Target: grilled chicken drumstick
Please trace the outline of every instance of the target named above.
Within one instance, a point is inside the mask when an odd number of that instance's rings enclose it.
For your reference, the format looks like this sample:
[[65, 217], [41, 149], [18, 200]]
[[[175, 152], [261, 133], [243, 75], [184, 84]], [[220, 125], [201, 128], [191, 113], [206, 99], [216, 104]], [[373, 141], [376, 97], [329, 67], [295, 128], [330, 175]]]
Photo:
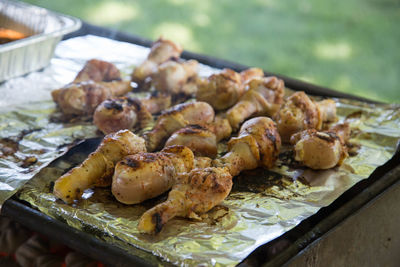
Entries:
[[74, 83], [79, 83], [79, 82], [91, 80], [95, 82], [108, 82], [116, 80], [121, 80], [120, 72], [116, 66], [112, 63], [96, 59], [88, 60], [85, 65], [81, 71], [77, 75], [73, 82]]
[[153, 151], [163, 146], [164, 142], [168, 139], [171, 134], [180, 129], [184, 127], [192, 124], [196, 124], [202, 126], [211, 123], [214, 119], [214, 111], [212, 107], [208, 104], [204, 102], [192, 102], [190, 103], [185, 103], [176, 105], [162, 113], [157, 120], [155, 125], [152, 131], [148, 132], [145, 136], [147, 149], [150, 151]]
[[82, 195], [83, 191], [93, 186], [108, 186], [111, 184], [111, 180], [114, 170], [114, 165], [124, 157], [133, 154], [146, 151], [145, 145], [145, 141], [128, 130], [124, 130], [116, 133], [105, 136], [102, 142], [95, 152], [91, 153], [87, 159], [83, 163], [69, 171], [56, 180], [53, 191], [56, 196], [67, 203], [71, 203]]
[[189, 148], [182, 146], [172, 146], [163, 149], [161, 152], [153, 153], [141, 153], [130, 155], [126, 157], [116, 165], [112, 181], [112, 192], [118, 201], [127, 204], [135, 204], [157, 196], [169, 190], [175, 182], [177, 176], [181, 173], [188, 172], [193, 168], [194, 162], [194, 157], [193, 153]]
[[178, 59], [182, 52], [182, 48], [178, 45], [171, 41], [161, 38], [160, 38], [152, 45], [151, 50], [146, 60], [142, 64], [135, 68], [132, 74], [132, 80], [135, 82], [141, 83], [148, 77], [156, 71], [158, 66], [159, 65], [171, 59]]
[[277, 159], [281, 145], [281, 140], [274, 122], [270, 118], [264, 117], [256, 117], [245, 122], [241, 127], [238, 137], [233, 137], [228, 143], [228, 153], [221, 158], [214, 161], [214, 166], [226, 166], [233, 177], [234, 176], [238, 175], [241, 171], [246, 170], [254, 169], [258, 167], [264, 167], [271, 168]]
[[53, 90], [51, 94], [53, 99], [59, 106], [61, 110], [64, 114], [77, 115], [92, 115], [97, 106], [105, 100], [117, 96], [123, 95], [132, 90], [131, 89], [130, 82], [124, 81], [101, 82], [85, 81], [84, 82], [68, 84], [61, 89]]
[[314, 129], [310, 129], [299, 132], [293, 135], [292, 136], [290, 142], [294, 145], [295, 159], [308, 167], [314, 169], [328, 169], [340, 165], [347, 156], [347, 149], [345, 142], [349, 139], [350, 133], [350, 129], [348, 124], [339, 124], [326, 131], [318, 131]]
[[241, 123], [248, 118], [254, 116], [266, 116], [273, 117], [278, 111], [283, 102], [284, 90], [284, 82], [276, 77], [257, 77], [249, 80], [245, 83], [246, 91], [236, 104], [232, 108], [227, 111], [227, 117], [231, 125], [234, 129], [238, 129]]
[[114, 132], [125, 129], [132, 130], [135, 125], [139, 124], [140, 128], [145, 128], [153, 120], [152, 115], [148, 112], [146, 108], [141, 102], [141, 101], [135, 98], [123, 97], [120, 98], [104, 100], [96, 109], [93, 116], [93, 122], [104, 134], [108, 134]]
[[230, 69], [223, 69], [220, 73], [211, 75], [207, 79], [200, 82], [197, 92], [196, 97], [197, 101], [203, 101], [209, 103], [214, 109], [219, 110], [223, 110], [230, 107], [236, 103], [239, 97], [243, 95], [244, 91], [240, 74]]
[[219, 141], [230, 136], [232, 129], [228, 121], [220, 116], [216, 116], [214, 122], [208, 124], [203, 127], [198, 125], [190, 125], [179, 130], [173, 133], [166, 142], [165, 146], [176, 145], [183, 145], [189, 147], [193, 151], [196, 156], [202, 156], [211, 158], [215, 158], [217, 154], [217, 145]]
[[195, 78], [197, 74], [197, 70], [198, 62], [195, 60], [191, 60], [183, 62], [168, 61], [159, 65], [157, 71], [151, 75], [152, 79], [152, 83], [157, 91], [168, 94], [176, 95], [179, 94], [191, 95], [195, 93], [193, 90], [197, 89], [197, 87], [190, 84], [188, 85], [189, 80]]
[[208, 211], [223, 201], [227, 197], [231, 190], [232, 186], [232, 177], [226, 168], [221, 168], [209, 167], [202, 169], [194, 169], [188, 173], [184, 173], [179, 176], [177, 182], [173, 186], [166, 201], [154, 207], [143, 214], [139, 221], [138, 228], [141, 232], [152, 234], [160, 232], [162, 228], [168, 221], [177, 216], [182, 217], [186, 217], [194, 219], [200, 219], [199, 215]]
[[297, 92], [290, 96], [278, 112], [276, 121], [277, 123], [279, 132], [283, 142], [289, 142], [291, 136], [295, 133], [308, 129], [313, 129], [320, 130], [323, 122], [331, 122], [336, 120], [336, 105], [334, 101], [329, 99], [318, 102], [315, 102], [308, 97], [304, 92]]

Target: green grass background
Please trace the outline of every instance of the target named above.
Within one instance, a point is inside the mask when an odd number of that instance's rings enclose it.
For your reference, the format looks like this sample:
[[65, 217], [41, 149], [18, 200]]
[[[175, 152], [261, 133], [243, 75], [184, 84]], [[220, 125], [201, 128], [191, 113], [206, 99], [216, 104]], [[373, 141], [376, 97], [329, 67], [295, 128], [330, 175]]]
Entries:
[[25, 0], [27, 2], [78, 17], [91, 23], [155, 39], [161, 34], [182, 44], [185, 49], [257, 67], [342, 91], [385, 102], [400, 103], [400, 0], [347, 0], [331, 1], [309, 0], [249, 0], [245, 1], [233, 0], [221, 0], [217, 1], [205, 0], [141, 0]]

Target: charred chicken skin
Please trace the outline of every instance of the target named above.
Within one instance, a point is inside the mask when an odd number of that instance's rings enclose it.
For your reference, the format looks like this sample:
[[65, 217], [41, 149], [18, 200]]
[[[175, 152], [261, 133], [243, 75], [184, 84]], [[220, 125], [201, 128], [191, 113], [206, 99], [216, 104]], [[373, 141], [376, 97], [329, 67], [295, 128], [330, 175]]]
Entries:
[[290, 141], [294, 145], [295, 159], [303, 164], [303, 165], [313, 169], [329, 169], [342, 164], [343, 160], [348, 156], [345, 143], [348, 139], [350, 135], [350, 129], [348, 124], [340, 124], [326, 131], [318, 131], [314, 129], [310, 129], [299, 132], [293, 135]]
[[325, 122], [336, 121], [336, 103], [332, 100], [326, 100], [316, 103], [303, 92], [297, 92], [290, 96], [278, 112], [276, 121], [277, 123], [279, 132], [283, 142], [289, 142], [291, 136], [295, 133], [308, 129], [313, 129], [320, 130], [324, 121]]
[[186, 126], [191, 125], [198, 125], [202, 126], [206, 125], [210, 123], [214, 120], [214, 111], [212, 107], [208, 104], [204, 102], [193, 102], [189, 103], [185, 103], [176, 105], [161, 114], [157, 120], [155, 125], [152, 131], [148, 132], [145, 136], [147, 149], [150, 151], [153, 151], [163, 146], [164, 142], [176, 131]]
[[233, 129], [238, 129], [241, 123], [248, 118], [254, 116], [265, 116], [274, 117], [283, 103], [284, 89], [284, 82], [276, 77], [258, 77], [248, 80], [245, 84], [246, 92], [232, 108], [227, 111], [227, 117]]
[[58, 105], [64, 114], [75, 115], [92, 115], [97, 106], [105, 100], [114, 97], [126, 94], [128, 92], [132, 89], [129, 82], [125, 81], [99, 82], [86, 81], [78, 83], [72, 83], [67, 85], [60, 89], [53, 90], [51, 94], [53, 99]]
[[114, 132], [125, 129], [132, 130], [137, 123], [141, 128], [145, 128], [152, 120], [152, 116], [138, 99], [134, 98], [124, 97], [119, 98], [104, 100], [96, 109], [93, 116], [93, 122], [104, 134], [108, 134]]
[[209, 167], [202, 169], [194, 169], [190, 172], [181, 174], [178, 178], [177, 182], [173, 186], [166, 201], [154, 207], [143, 214], [139, 221], [138, 228], [141, 232], [152, 234], [160, 232], [162, 228], [168, 221], [177, 216], [195, 219], [200, 219], [200, 215], [208, 211], [223, 201], [227, 197], [231, 190], [232, 186], [232, 177], [226, 168], [221, 168]]
[[194, 157], [193, 153], [189, 148], [182, 146], [172, 146], [163, 149], [161, 152], [153, 153], [141, 153], [130, 155], [126, 157], [116, 165], [112, 181], [112, 192], [118, 201], [127, 204], [136, 204], [148, 199], [153, 198], [165, 192], [171, 188], [179, 174], [190, 171], [193, 167], [194, 163]]
[[197, 69], [198, 63], [196, 60], [190, 60], [185, 62], [169, 61], [165, 62], [158, 66], [157, 71], [152, 74], [152, 82], [156, 90], [163, 93], [175, 95], [180, 94], [191, 95], [195, 92], [197, 87], [187, 83], [192, 80], [196, 77], [197, 73]]
[[245, 122], [241, 128], [238, 137], [233, 137], [228, 143], [228, 153], [221, 158], [214, 161], [214, 166], [223, 166], [228, 168], [231, 175], [234, 176], [238, 175], [241, 171], [246, 170], [254, 169], [258, 167], [262, 167], [271, 168], [274, 164], [278, 157], [281, 145], [281, 140], [275, 124], [270, 118], [264, 117], [256, 117]]
[[132, 74], [132, 79], [134, 82], [141, 83], [148, 77], [154, 73], [159, 65], [171, 59], [178, 59], [182, 52], [182, 48], [178, 45], [171, 41], [166, 39], [160, 38], [152, 45], [151, 50], [146, 60], [142, 64], [135, 68]]
[[145, 145], [145, 141], [128, 130], [124, 130], [116, 133], [105, 136], [102, 142], [95, 152], [91, 153], [87, 159], [83, 163], [69, 171], [56, 180], [53, 191], [56, 196], [67, 203], [71, 203], [82, 196], [83, 191], [93, 186], [109, 186], [111, 183], [111, 179], [114, 172], [114, 165], [124, 157], [133, 154], [146, 151]]

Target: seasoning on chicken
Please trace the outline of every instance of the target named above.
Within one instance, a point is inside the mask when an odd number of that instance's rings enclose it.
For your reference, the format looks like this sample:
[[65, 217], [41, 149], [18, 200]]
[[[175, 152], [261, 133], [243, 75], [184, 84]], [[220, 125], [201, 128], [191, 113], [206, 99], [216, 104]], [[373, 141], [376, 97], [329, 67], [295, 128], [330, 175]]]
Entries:
[[77, 75], [73, 82], [74, 83], [79, 83], [79, 82], [91, 80], [95, 82], [108, 82], [116, 80], [121, 80], [120, 72], [116, 66], [112, 63], [96, 59], [88, 60], [85, 65], [81, 71]]
[[215, 160], [213, 165], [227, 167], [232, 176], [238, 175], [241, 171], [246, 170], [254, 169], [258, 167], [262, 167], [271, 168], [277, 159], [278, 157], [281, 145], [281, 140], [274, 122], [270, 118], [264, 117], [256, 117], [245, 122], [241, 128], [238, 137], [233, 137], [228, 143], [228, 153], [221, 158]]
[[200, 81], [196, 97], [197, 101], [204, 101], [210, 104], [214, 109], [219, 110], [223, 110], [233, 106], [244, 93], [244, 88], [242, 83], [242, 79], [240, 74], [230, 69], [223, 69], [220, 73], [211, 75], [208, 79]]
[[145, 98], [141, 98], [140, 101], [145, 108], [152, 114], [158, 114], [171, 106], [171, 95], [160, 93], [156, 91]]
[[138, 123], [140, 128], [144, 128], [152, 122], [153, 120], [152, 116], [138, 99], [134, 98], [124, 97], [119, 98], [104, 100], [96, 109], [93, 116], [93, 122], [104, 134], [108, 134], [114, 132], [125, 129], [132, 130]]
[[175, 95], [182, 94], [189, 95], [193, 95], [198, 87], [196, 86], [188, 85], [188, 82], [192, 80], [196, 77], [197, 73], [198, 62], [195, 60], [190, 60], [182, 62], [172, 61], [168, 61], [159, 65], [157, 71], [152, 74], [152, 82], [156, 90], [163, 93]]
[[274, 117], [283, 103], [284, 89], [284, 82], [273, 76], [271, 77], [258, 77], [248, 80], [245, 84], [246, 92], [232, 108], [227, 111], [227, 117], [233, 129], [238, 129], [241, 123], [248, 118], [255, 116], [265, 116]]
[[145, 212], [140, 219], [138, 226], [139, 231], [145, 233], [152, 234], [160, 232], [162, 228], [168, 221], [177, 216], [195, 219], [200, 219], [200, 215], [208, 211], [223, 201], [227, 197], [231, 190], [232, 186], [232, 177], [226, 168], [221, 168], [210, 167], [203, 169], [193, 169], [191, 172], [180, 175], [177, 182], [172, 188], [166, 201]]
[[336, 103], [332, 100], [326, 100], [316, 103], [303, 92], [297, 92], [290, 96], [278, 112], [276, 121], [277, 123], [279, 132], [283, 142], [289, 142], [291, 136], [295, 133], [308, 129], [313, 129], [320, 130], [322, 126], [323, 122], [330, 122], [336, 120]]
[[348, 156], [345, 142], [349, 139], [350, 133], [350, 129], [348, 124], [339, 124], [326, 131], [318, 131], [314, 129], [309, 129], [293, 134], [290, 141], [294, 146], [295, 160], [310, 168], [318, 170], [319, 169], [328, 169], [342, 164], [343, 160]]
[[182, 52], [182, 48], [177, 44], [169, 40], [164, 39], [160, 38], [152, 45], [151, 50], [146, 60], [142, 64], [135, 68], [132, 74], [132, 79], [134, 82], [141, 83], [148, 77], [156, 71], [158, 66], [159, 65], [171, 59], [178, 59]]
[[53, 191], [56, 196], [67, 203], [71, 203], [82, 196], [83, 191], [93, 186], [108, 186], [111, 184], [111, 180], [114, 170], [114, 165], [124, 157], [133, 154], [146, 151], [145, 145], [145, 141], [128, 130], [124, 130], [116, 133], [105, 136], [102, 142], [95, 152], [91, 153], [87, 159], [83, 163], [69, 171], [56, 180]]
[[214, 121], [206, 125], [205, 124], [205, 128], [215, 134], [217, 142], [218, 142], [231, 136], [232, 131], [232, 127], [227, 119], [223, 117], [224, 116], [219, 114], [215, 116]]
[[214, 111], [212, 107], [208, 104], [204, 102], [192, 102], [190, 103], [185, 103], [176, 105], [162, 113], [158, 118], [154, 127], [153, 130], [145, 134], [146, 144], [148, 150], [153, 151], [163, 146], [165, 141], [176, 131], [186, 126], [191, 125], [197, 125], [204, 126], [214, 120]]
[[114, 97], [123, 95], [130, 91], [131, 91], [130, 82], [124, 81], [101, 82], [85, 81], [84, 82], [67, 84], [67, 85], [60, 89], [54, 90], [51, 92], [53, 100], [57, 103], [63, 113], [70, 115], [92, 115], [97, 106], [105, 100]]
[[140, 153], [127, 156], [121, 161], [117, 163], [112, 181], [112, 192], [118, 201], [127, 204], [136, 204], [148, 199], [153, 198], [165, 192], [171, 188], [179, 174], [190, 171], [193, 167], [194, 163], [194, 157], [193, 153], [189, 148], [182, 146], [172, 146], [163, 149], [161, 152], [153, 153]]
[[213, 158], [217, 155], [217, 142], [215, 134], [203, 127], [196, 125], [191, 125], [177, 131], [172, 134], [166, 142], [165, 146], [167, 147], [173, 145], [182, 145], [187, 147], [191, 149], [196, 156], [201, 156]]

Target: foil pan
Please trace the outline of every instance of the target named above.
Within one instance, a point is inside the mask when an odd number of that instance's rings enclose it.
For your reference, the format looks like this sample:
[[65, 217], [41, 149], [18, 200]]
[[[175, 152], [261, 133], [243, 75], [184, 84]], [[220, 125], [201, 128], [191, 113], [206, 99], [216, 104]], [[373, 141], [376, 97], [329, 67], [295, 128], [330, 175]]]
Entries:
[[[28, 173], [29, 177], [33, 177], [33, 172], [38, 172], [18, 193], [20, 199], [27, 201], [44, 213], [71, 226], [94, 235], [133, 254], [137, 254], [137, 248], [147, 251], [170, 263], [183, 266], [203, 265], [226, 266], [234, 266], [240, 262], [259, 246], [272, 240], [294, 227], [303, 220], [317, 212], [320, 208], [328, 205], [349, 188], [358, 182], [367, 178], [379, 166], [390, 160], [395, 153], [400, 136], [400, 105], [368, 104], [352, 100], [336, 99], [340, 119], [350, 122], [352, 130], [352, 152], [341, 167], [323, 171], [314, 171], [296, 166], [288, 162], [284, 152], [275, 168], [271, 170], [258, 169], [244, 173], [234, 179], [234, 186], [230, 195], [223, 203], [212, 210], [200, 221], [192, 221], [178, 218], [168, 223], [160, 234], [153, 236], [140, 234], [137, 230], [137, 223], [143, 212], [165, 199], [166, 195], [145, 202], [139, 205], [123, 205], [115, 200], [108, 189], [99, 188], [85, 192], [84, 199], [73, 205], [67, 205], [57, 200], [51, 192], [53, 183], [61, 174], [84, 159], [90, 151], [84, 151], [71, 157], [61, 157], [43, 169], [44, 164]], [[91, 36], [70, 39], [60, 44], [50, 67], [43, 73], [34, 73], [15, 83], [22, 85], [27, 82], [37, 83], [43, 96], [48, 95], [50, 90], [70, 81], [86, 60], [95, 57], [116, 63], [126, 74], [130, 73], [134, 65], [142, 61], [148, 53], [148, 49], [134, 45]], [[9, 129], [9, 136], [18, 136], [19, 131], [16, 126], [20, 121], [31, 127], [39, 127], [38, 133], [49, 127], [51, 138], [42, 143], [43, 138], [34, 139], [29, 145], [59, 146], [67, 135], [51, 130], [58, 128], [61, 132], [69, 128], [61, 124], [53, 122], [53, 126], [44, 121], [43, 129], [36, 125], [36, 121], [46, 120], [54, 108], [50, 101], [35, 99], [35, 102], [24, 104], [26, 117], [20, 116], [17, 121], [12, 114], [19, 114], [20, 110], [16, 107], [12, 113], [5, 104], [2, 113], [3, 125], [12, 125]], [[90, 137], [96, 134], [88, 123], [76, 122], [72, 127], [83, 127], [74, 129], [73, 134]], [[1, 166], [0, 181], [7, 185], [23, 176], [16, 173], [5, 180], [2, 174], [5, 170], [12, 171], [16, 166], [6, 165], [7, 161]], [[210, 75], [215, 69], [202, 66], [200, 75]], [[55, 148], [52, 153], [47, 154], [48, 161], [57, 157], [60, 152]], [[20, 188], [30, 178], [26, 177], [17, 183], [13, 190]], [[8, 92], [12, 86], [8, 84], [0, 86], [0, 90]], [[9, 93], [8, 97], [18, 102], [14, 94]], [[160, 264], [149, 256], [150, 263]], [[74, 140], [74, 135], [70, 135], [67, 143]], [[5, 193], [11, 192], [1, 189], [0, 196]], [[41, 110], [45, 112], [29, 112], [29, 110]], [[46, 112], [45, 103], [51, 108]], [[26, 129], [20, 125], [20, 129]]]
[[80, 20], [75, 18], [49, 11], [49, 10], [21, 2], [8, 0], [2, 0], [0, 3], [0, 27], [14, 30], [23, 34], [28, 37], [18, 40], [0, 45], [0, 82], [36, 70], [40, 69], [48, 65], [52, 57], [57, 44], [65, 34], [72, 32], [80, 28], [81, 24]]

